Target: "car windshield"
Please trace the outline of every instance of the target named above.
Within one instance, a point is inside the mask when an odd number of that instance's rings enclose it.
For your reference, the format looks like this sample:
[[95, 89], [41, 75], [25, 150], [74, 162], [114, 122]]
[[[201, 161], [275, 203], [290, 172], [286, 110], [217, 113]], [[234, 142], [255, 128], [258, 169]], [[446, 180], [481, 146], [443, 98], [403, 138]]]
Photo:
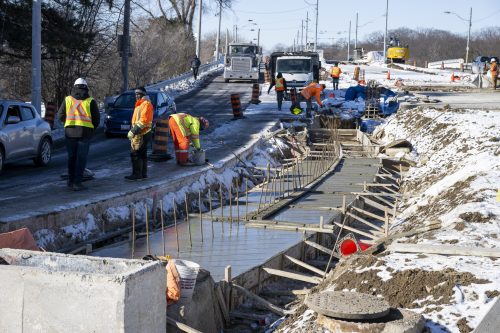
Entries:
[[[132, 110], [135, 106], [136, 99], [134, 93], [127, 93], [119, 96], [116, 100], [114, 104], [115, 107], [120, 108], [132, 108]], [[153, 105], [156, 105], [156, 97], [157, 97], [155, 93], [148, 93], [150, 100]]]
[[309, 73], [311, 70], [311, 60], [309, 59], [278, 59], [276, 72], [289, 73]]
[[257, 48], [256, 46], [252, 46], [234, 45], [236, 46], [231, 46], [231, 52], [229, 53], [237, 53], [252, 54], [256, 54], [257, 52]]

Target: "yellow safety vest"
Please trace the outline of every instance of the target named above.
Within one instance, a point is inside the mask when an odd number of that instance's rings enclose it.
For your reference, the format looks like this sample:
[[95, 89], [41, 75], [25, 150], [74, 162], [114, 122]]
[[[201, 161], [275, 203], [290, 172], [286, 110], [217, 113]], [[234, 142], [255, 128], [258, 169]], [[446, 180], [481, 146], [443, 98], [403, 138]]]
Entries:
[[338, 78], [340, 75], [341, 71], [339, 67], [332, 67], [331, 70], [331, 76], [335, 78]]
[[78, 100], [71, 96], [67, 96], [65, 99], [66, 109], [66, 119], [64, 127], [73, 126], [81, 126], [91, 128], [93, 129], [94, 127], [91, 116], [90, 105], [93, 100], [91, 96], [84, 100]]
[[284, 91], [284, 79], [282, 78], [276, 78], [275, 83], [275, 90], [278, 91]]
[[200, 124], [199, 119], [188, 114], [182, 113], [172, 114], [171, 118], [173, 117], [180, 129], [184, 137], [189, 137], [193, 144], [195, 148], [201, 148], [199, 137], [200, 128]]

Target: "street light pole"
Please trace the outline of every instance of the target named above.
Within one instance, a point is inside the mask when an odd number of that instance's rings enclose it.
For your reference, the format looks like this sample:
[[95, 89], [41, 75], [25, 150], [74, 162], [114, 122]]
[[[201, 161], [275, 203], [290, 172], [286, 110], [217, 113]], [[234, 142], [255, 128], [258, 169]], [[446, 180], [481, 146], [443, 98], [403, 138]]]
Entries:
[[465, 66], [467, 67], [469, 55], [469, 48], [470, 38], [471, 30], [472, 22], [471, 24], [472, 14], [472, 6], [470, 9], [469, 23], [468, 36], [467, 40], [466, 53]]
[[130, 0], [125, 0], [124, 9], [124, 21], [123, 25], [122, 48], [122, 60], [121, 64], [122, 80], [122, 84], [121, 91], [123, 92], [128, 89], [128, 66], [129, 62], [130, 42], [129, 35], [130, 37]]
[[350, 53], [350, 49], [351, 33], [351, 21], [349, 21], [349, 33], [348, 37], [347, 54], [347, 61], [349, 61]]
[[387, 0], [386, 3], [386, 14], [385, 12], [386, 20], [385, 28], [384, 41], [384, 47], [383, 54], [384, 64], [386, 61], [386, 53], [387, 49], [386, 44], [387, 37], [388, 25], [388, 4], [389, 0]]
[[220, 51], [219, 53], [220, 45], [220, 37], [221, 23], [222, 5], [222, 0], [219, 0], [219, 21], [217, 34], [216, 49], [216, 60], [217, 62], [219, 61]]
[[318, 50], [317, 49], [317, 45], [318, 29], [318, 15], [319, 9], [318, 4], [319, 6], [319, 0], [317, 0], [316, 7], [316, 23], [315, 34], [315, 38], [314, 51]]
[[199, 14], [198, 31], [198, 35], [196, 47], [196, 54], [199, 58], [200, 56], [200, 51], [201, 33], [201, 29], [202, 11], [202, 0], [200, 0], [199, 7]]
[[354, 47], [355, 49], [357, 48], [357, 44], [358, 28], [358, 13], [356, 13], [356, 19], [355, 34], [355, 38]]
[[41, 114], [41, 0], [34, 0], [32, 10], [32, 80], [31, 103], [35, 108], [38, 113]]

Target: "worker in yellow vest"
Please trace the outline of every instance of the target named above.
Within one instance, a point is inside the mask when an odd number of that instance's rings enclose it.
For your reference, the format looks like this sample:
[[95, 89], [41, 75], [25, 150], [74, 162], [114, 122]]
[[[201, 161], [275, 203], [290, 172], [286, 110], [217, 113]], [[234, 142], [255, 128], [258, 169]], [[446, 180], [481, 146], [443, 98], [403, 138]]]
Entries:
[[273, 79], [270, 86], [268, 90], [268, 95], [273, 86], [275, 87], [276, 96], [277, 98], [278, 110], [281, 111], [282, 103], [285, 94], [287, 90], [287, 85], [286, 81], [283, 77], [281, 72], [280, 71], [277, 75], [276, 79]]
[[82, 183], [83, 175], [86, 165], [90, 142], [95, 130], [99, 126], [100, 116], [98, 106], [96, 101], [89, 95], [89, 91], [87, 83], [83, 78], [78, 78], [74, 83], [71, 95], [66, 96], [58, 111], [58, 118], [64, 124], [65, 134], [65, 139], [68, 156], [68, 176], [67, 185], [70, 190], [79, 191], [87, 189]]
[[334, 63], [334, 65], [331, 69], [331, 75], [333, 83], [333, 88], [334, 90], [338, 90], [339, 79], [342, 72], [342, 71], [339, 66], [338, 68], [338, 63]]
[[209, 123], [207, 119], [203, 117], [195, 117], [185, 113], [177, 113], [170, 116], [169, 121], [169, 126], [175, 149], [177, 164], [184, 165], [188, 164], [189, 152], [189, 144], [193, 145], [195, 149], [200, 150], [201, 148], [200, 139], [199, 135], [201, 130], [209, 128]]

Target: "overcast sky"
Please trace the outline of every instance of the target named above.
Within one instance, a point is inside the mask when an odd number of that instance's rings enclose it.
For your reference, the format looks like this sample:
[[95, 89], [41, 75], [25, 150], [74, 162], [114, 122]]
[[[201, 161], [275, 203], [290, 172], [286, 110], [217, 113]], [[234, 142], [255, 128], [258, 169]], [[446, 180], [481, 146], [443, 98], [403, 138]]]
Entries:
[[[299, 41], [301, 37], [301, 23], [306, 21], [307, 11], [309, 15], [309, 27], [308, 40], [314, 42], [316, 18], [316, 0], [233, 0], [233, 8], [223, 12], [221, 30], [229, 29], [231, 35], [235, 25], [238, 25], [238, 36], [247, 40], [257, 38], [257, 31], [249, 31], [254, 28], [260, 28], [260, 43], [264, 48], [264, 52], [280, 42], [291, 46], [299, 30]], [[432, 28], [446, 30], [462, 34], [466, 36], [468, 28], [469, 13], [472, 6], [472, 32], [485, 27], [500, 26], [500, 0], [389, 0], [388, 30], [401, 27], [414, 28]], [[319, 0], [318, 37], [318, 43], [333, 43], [336, 39], [331, 38], [348, 38], [349, 21], [351, 21], [351, 43], [354, 39], [356, 16], [358, 12], [358, 40], [372, 32], [385, 30], [385, 14], [386, 0], [363, 0], [351, 1]], [[218, 26], [218, 19], [213, 12], [204, 12], [202, 19], [202, 35], [216, 31]], [[198, 32], [198, 13], [195, 14], [194, 31]], [[452, 14], [445, 14], [444, 11], [451, 11], [462, 17], [464, 21]], [[257, 25], [253, 25], [249, 20], [253, 20]], [[304, 40], [306, 34], [304, 26]]]

